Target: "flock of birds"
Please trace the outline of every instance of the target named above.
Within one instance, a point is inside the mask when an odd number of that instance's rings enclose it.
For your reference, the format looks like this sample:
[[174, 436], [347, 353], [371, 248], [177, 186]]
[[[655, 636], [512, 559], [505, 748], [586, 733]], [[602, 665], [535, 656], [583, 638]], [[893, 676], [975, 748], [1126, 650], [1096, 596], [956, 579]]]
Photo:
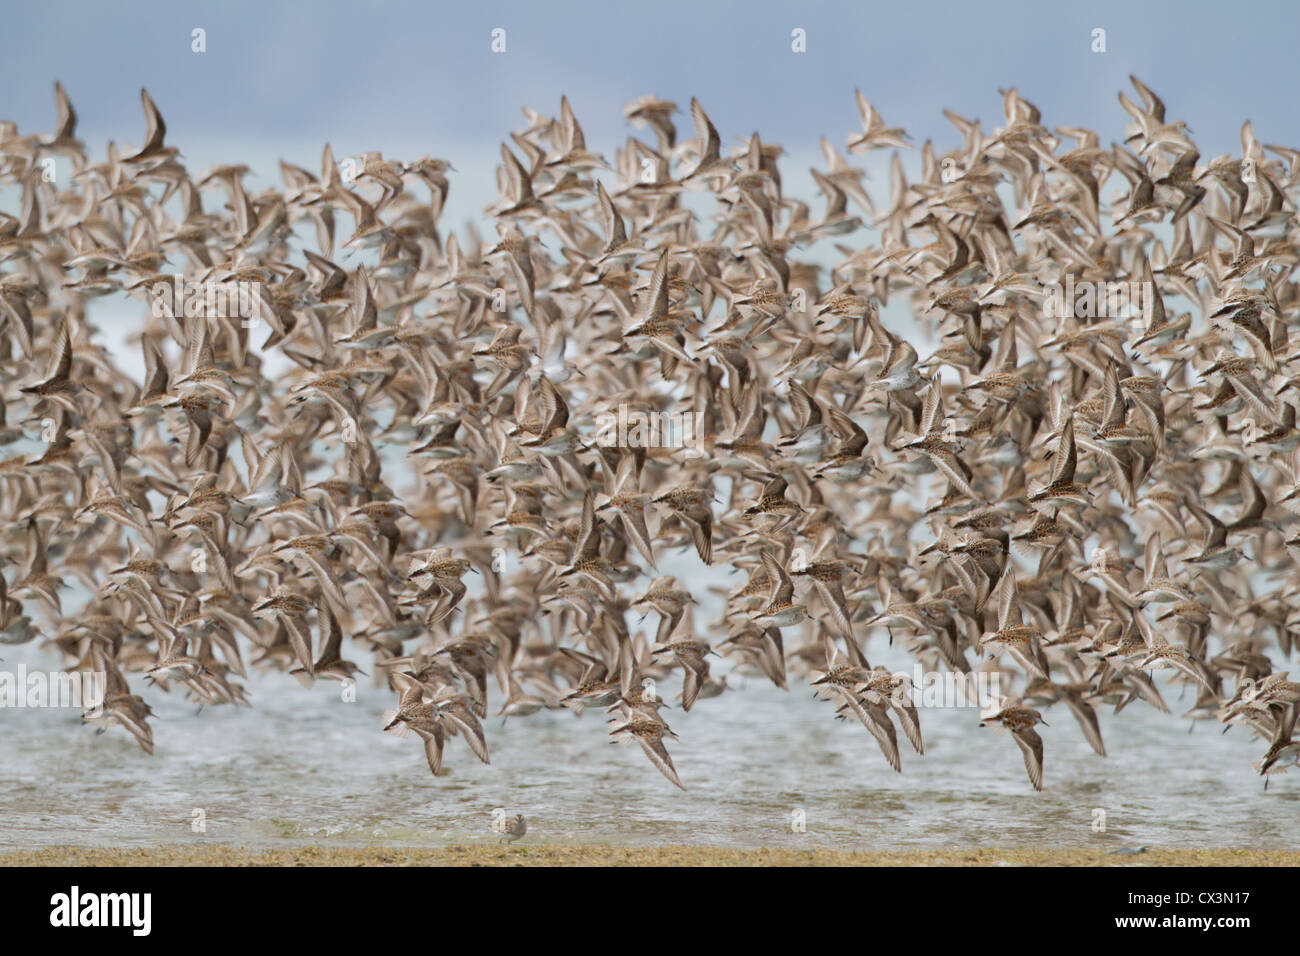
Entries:
[[[754, 135], [728, 150], [699, 101], [684, 138], [675, 104], [648, 96], [628, 106], [626, 119], [652, 135], [628, 138], [611, 162], [591, 150], [566, 98], [557, 119], [534, 112], [501, 148], [495, 240], [441, 231], [451, 164], [429, 156], [406, 164], [372, 153], [338, 163], [326, 145], [319, 174], [281, 162], [283, 188], [252, 189], [245, 165], [191, 176], [147, 91], [145, 145], [90, 161], [68, 96], [56, 83], [57, 129], [48, 139], [0, 122], [0, 185], [21, 202], [0, 218], [0, 443], [37, 448], [0, 460], [0, 641], [45, 641], [68, 667], [107, 673], [105, 708], [86, 720], [124, 729], [152, 753], [149, 693], [181, 692], [203, 705], [244, 705], [251, 669], [287, 670], [304, 683], [355, 680], [363, 653], [396, 698], [382, 729], [420, 737], [434, 776], [455, 736], [487, 763], [486, 716], [524, 717], [546, 709], [601, 710], [613, 739], [633, 743], [679, 788], [658, 682], [681, 676], [683, 711], [729, 691], [718, 660], [784, 688], [797, 678], [870, 733], [893, 770], [902, 769], [897, 729], [922, 754], [921, 717], [903, 676], [868, 662], [868, 641], [898, 641], [929, 671], [997, 674], [1006, 695], [977, 719], [1006, 729], [1022, 751], [1032, 787], [1043, 788], [1042, 711], [1063, 703], [1094, 750], [1104, 756], [1097, 707], [1171, 709], [1152, 672], [1195, 697], [1189, 713], [1261, 737], [1260, 775], [1296, 764], [1299, 685], [1274, 667], [1293, 653], [1300, 612], [1295, 503], [1300, 497], [1296, 320], [1298, 150], [1260, 144], [1245, 124], [1240, 155], [1205, 160], [1156, 95], [1135, 78], [1124, 141], [1105, 146], [1090, 129], [1045, 126], [1037, 108], [1010, 89], [998, 130], [946, 111], [961, 143], [940, 156], [927, 140], [910, 180], [900, 156], [916, 147], [858, 94], [863, 129], [840, 148], [823, 138], [815, 206], [783, 192], [779, 147]], [[100, 340], [92, 300], [138, 301], [142, 382]], [[698, 447], [595, 435], [600, 419], [690, 414]], [[1155, 293], [1116, 314], [1047, 306], [1053, 288], [1102, 288], [1134, 283]], [[659, 572], [666, 556], [675, 569], [727, 566], [740, 577], [727, 593]], [[888, 196], [850, 157], [888, 150]], [[239, 309], [214, 308], [208, 290], [253, 289]]]

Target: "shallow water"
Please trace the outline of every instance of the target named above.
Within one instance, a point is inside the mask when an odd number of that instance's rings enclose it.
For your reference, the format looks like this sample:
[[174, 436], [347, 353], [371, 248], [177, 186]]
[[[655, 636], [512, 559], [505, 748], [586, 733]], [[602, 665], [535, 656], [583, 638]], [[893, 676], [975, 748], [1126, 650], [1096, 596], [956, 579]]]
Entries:
[[[151, 759], [119, 728], [97, 736], [74, 709], [0, 709], [0, 848], [56, 845], [145, 846], [161, 843], [211, 842], [269, 847], [316, 843], [332, 845], [435, 845], [496, 840], [489, 827], [495, 807], [527, 814], [530, 840], [542, 843], [687, 844], [859, 848], [1078, 845], [1295, 848], [1300, 846], [1300, 771], [1273, 777], [1266, 793], [1250, 765], [1267, 746], [1236, 728], [1223, 736], [1215, 725], [1159, 714], [1141, 702], [1101, 721], [1109, 758], [1093, 755], [1064, 707], [1047, 712], [1045, 793], [1031, 790], [1014, 740], [993, 728], [980, 728], [975, 708], [922, 708], [925, 757], [904, 746], [903, 774], [892, 773], [865, 728], [833, 719], [833, 705], [813, 699], [803, 680], [792, 676], [789, 693], [754, 678], [732, 677], [735, 688], [684, 713], [678, 708], [663, 712], [680, 739], [668, 745], [687, 792], [678, 791], [655, 771], [638, 748], [611, 745], [600, 713], [542, 712], [530, 718], [487, 722], [492, 764], [482, 766], [459, 738], [448, 743], [445, 777], [430, 776], [418, 738], [399, 739], [378, 729], [393, 695], [362, 680], [355, 703], [345, 703], [332, 681], [306, 691], [285, 674], [250, 675], [252, 710], [222, 706], [199, 712], [177, 694], [144, 691], [155, 710], [156, 753]], [[5, 668], [51, 666], [50, 656], [30, 645], [0, 648]], [[905, 669], [907, 660], [880, 637], [867, 644], [873, 661]], [[1161, 688], [1175, 713], [1191, 705], [1172, 687]], [[1094, 809], [1106, 810], [1105, 832], [1093, 832]], [[792, 832], [793, 812], [802, 809], [807, 831]], [[204, 811], [206, 831], [191, 829], [196, 810]], [[492, 684], [490, 707], [500, 706]], [[670, 701], [676, 688], [659, 687]]]

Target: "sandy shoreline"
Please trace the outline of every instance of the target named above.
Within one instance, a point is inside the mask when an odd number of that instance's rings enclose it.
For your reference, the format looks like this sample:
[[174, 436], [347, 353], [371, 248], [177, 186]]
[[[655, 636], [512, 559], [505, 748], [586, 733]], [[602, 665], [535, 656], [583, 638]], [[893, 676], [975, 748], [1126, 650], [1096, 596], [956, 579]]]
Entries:
[[1152, 848], [1137, 854], [1107, 854], [1106, 850], [1074, 848], [863, 851], [768, 849], [748, 850], [701, 846], [626, 847], [564, 845], [542, 846], [469, 845], [438, 848], [378, 848], [300, 847], [280, 849], [251, 849], [235, 846], [175, 846], [130, 849], [65, 847], [0, 852], [0, 866], [598, 866], [984, 866], [1007, 865], [1052, 866], [1300, 866], [1300, 851], [1265, 851], [1250, 849], [1189, 850]]

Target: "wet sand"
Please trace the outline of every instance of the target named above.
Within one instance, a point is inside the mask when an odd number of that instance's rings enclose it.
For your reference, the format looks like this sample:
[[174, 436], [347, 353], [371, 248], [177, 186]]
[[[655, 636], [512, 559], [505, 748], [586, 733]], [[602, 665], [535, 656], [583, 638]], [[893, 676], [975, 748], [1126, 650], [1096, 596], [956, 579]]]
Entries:
[[770, 849], [746, 850], [701, 846], [624, 847], [568, 845], [534, 846], [521, 844], [452, 846], [441, 848], [364, 848], [302, 847], [282, 849], [249, 849], [233, 846], [178, 846], [127, 849], [66, 847], [0, 852], [0, 866], [610, 866], [1118, 866], [1299, 866], [1300, 851], [1150, 849], [1135, 854], [1114, 854], [1102, 849], [1078, 848], [858, 851]]

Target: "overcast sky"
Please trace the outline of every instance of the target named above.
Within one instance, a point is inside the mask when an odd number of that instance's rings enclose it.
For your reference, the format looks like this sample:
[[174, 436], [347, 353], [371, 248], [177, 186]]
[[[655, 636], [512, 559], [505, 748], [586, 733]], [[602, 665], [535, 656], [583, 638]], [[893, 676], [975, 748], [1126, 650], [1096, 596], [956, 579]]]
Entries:
[[[108, 138], [139, 144], [144, 131], [138, 89], [147, 86], [167, 119], [169, 139], [199, 171], [216, 162], [250, 161], [262, 177], [276, 176], [273, 160], [281, 156], [315, 169], [326, 140], [340, 157], [372, 149], [400, 159], [442, 155], [457, 166], [452, 198], [491, 191], [499, 141], [521, 122], [525, 104], [556, 115], [560, 93], [568, 93], [593, 149], [610, 156], [628, 132], [621, 105], [652, 92], [684, 107], [678, 121], [689, 130], [688, 100], [698, 95], [728, 144], [755, 130], [799, 155], [811, 154], [822, 134], [839, 144], [859, 126], [852, 91], [860, 87], [888, 121], [946, 148], [957, 140], [940, 109], [982, 119], [987, 132], [1003, 121], [999, 89], [1012, 85], [1042, 109], [1047, 125], [1083, 125], [1099, 129], [1103, 143], [1122, 138], [1126, 118], [1115, 98], [1134, 72], [1166, 100], [1170, 119], [1185, 119], [1206, 157], [1239, 149], [1239, 125], [1250, 117], [1262, 142], [1300, 146], [1300, 66], [1295, 55], [1300, 5], [1290, 0], [1242, 3], [1132, 0], [1065, 4], [1042, 2], [721, 2], [717, 0], [644, 0], [634, 3], [477, 2], [457, 5], [379, 0], [324, 3], [229, 0], [207, 3], [40, 1], [7, 9], [0, 38], [0, 119], [16, 120], [23, 132], [49, 132], [53, 123], [52, 83], [61, 79], [80, 114], [79, 134], [101, 156]], [[791, 52], [791, 30], [805, 29], [807, 53]], [[191, 30], [206, 30], [206, 53], [191, 52]], [[1093, 28], [1106, 30], [1106, 53], [1091, 52]], [[506, 53], [491, 52], [491, 31], [506, 30]]]

